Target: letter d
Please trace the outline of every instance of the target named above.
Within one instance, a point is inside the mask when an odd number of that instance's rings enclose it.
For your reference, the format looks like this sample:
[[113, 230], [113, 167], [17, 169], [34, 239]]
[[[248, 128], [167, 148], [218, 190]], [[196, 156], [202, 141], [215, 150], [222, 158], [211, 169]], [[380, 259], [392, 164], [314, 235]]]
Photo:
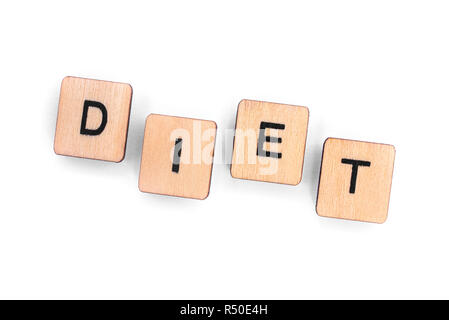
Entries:
[[[102, 103], [94, 101], [85, 100], [84, 105], [81, 124], [80, 133], [80, 134], [87, 135], [93, 135], [91, 136], [100, 135], [103, 131], [107, 123], [107, 111], [105, 107]], [[100, 126], [96, 129], [87, 129], [86, 126], [89, 107], [93, 107], [97, 108], [101, 111], [102, 115], [102, 120]]]

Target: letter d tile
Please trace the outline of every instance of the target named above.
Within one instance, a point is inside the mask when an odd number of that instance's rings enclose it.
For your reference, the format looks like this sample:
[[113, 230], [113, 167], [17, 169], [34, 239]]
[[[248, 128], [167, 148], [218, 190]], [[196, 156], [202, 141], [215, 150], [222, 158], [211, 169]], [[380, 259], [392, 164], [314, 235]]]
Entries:
[[132, 95], [132, 87], [128, 84], [72, 77], [67, 77], [62, 80], [54, 146], [55, 153], [62, 155], [118, 162], [124, 160]]

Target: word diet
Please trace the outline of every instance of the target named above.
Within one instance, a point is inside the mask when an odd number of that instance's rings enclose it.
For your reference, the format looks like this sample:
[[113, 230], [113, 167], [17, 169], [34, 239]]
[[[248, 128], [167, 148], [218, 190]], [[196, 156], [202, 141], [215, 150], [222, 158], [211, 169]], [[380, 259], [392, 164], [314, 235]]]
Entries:
[[[301, 182], [309, 116], [308, 107], [242, 99], [238, 106], [230, 171], [233, 178], [253, 180], [291, 185], [297, 185]], [[394, 146], [385, 144], [335, 138], [329, 138], [324, 141], [316, 209], [319, 216], [382, 223], [387, 219], [395, 154]], [[151, 114], [146, 118], [138, 187], [143, 192], [205, 200], [209, 194], [217, 127], [215, 121]], [[129, 84], [72, 77], [67, 77], [62, 80], [55, 135], [54, 148], [55, 154], [117, 162], [124, 160], [132, 96], [132, 88]]]

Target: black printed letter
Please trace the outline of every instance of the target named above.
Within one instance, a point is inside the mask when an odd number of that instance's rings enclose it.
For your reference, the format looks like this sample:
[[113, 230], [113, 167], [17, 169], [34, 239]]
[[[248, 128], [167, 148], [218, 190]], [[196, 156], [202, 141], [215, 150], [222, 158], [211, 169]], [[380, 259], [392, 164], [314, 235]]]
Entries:
[[340, 163], [347, 164], [351, 164], [352, 166], [352, 170], [349, 193], [355, 193], [357, 176], [358, 172], [358, 166], [365, 166], [369, 167], [371, 163], [368, 161], [354, 160], [343, 158]]
[[182, 138], [177, 138], [175, 142], [174, 153], [173, 157], [172, 172], [178, 173], [179, 171], [180, 158], [182, 149]]
[[270, 157], [276, 158], [280, 159], [282, 157], [282, 153], [277, 153], [264, 150], [263, 147], [264, 142], [277, 143], [281, 143], [283, 138], [277, 137], [265, 136], [265, 129], [268, 128], [282, 130], [286, 129], [284, 124], [273, 123], [267, 122], [261, 122], [260, 127], [258, 142], [257, 151], [257, 156]]
[[[81, 124], [80, 134], [87, 135], [100, 135], [103, 131], [106, 125], [107, 121], [107, 111], [105, 107], [102, 103], [94, 101], [85, 100], [84, 105]], [[89, 107], [93, 107], [97, 108], [101, 111], [102, 115], [102, 121], [100, 125], [97, 129], [87, 129], [86, 126]]]

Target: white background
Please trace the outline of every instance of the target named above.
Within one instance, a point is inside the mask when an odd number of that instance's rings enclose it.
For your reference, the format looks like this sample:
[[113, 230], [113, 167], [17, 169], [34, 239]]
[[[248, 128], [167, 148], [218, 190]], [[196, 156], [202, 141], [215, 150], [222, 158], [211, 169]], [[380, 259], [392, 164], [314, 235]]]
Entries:
[[[449, 236], [447, 138], [449, 95], [449, 5], [447, 1], [145, 1], [18, 1], [2, 3], [0, 14], [1, 169], [0, 185], [0, 298], [355, 298], [449, 298]], [[209, 197], [203, 201], [144, 194], [137, 187], [145, 116], [155, 113], [215, 120], [220, 130], [233, 128], [238, 102], [243, 98], [309, 106], [311, 112], [302, 184], [290, 186], [233, 179], [226, 164], [215, 164]], [[397, 150], [388, 220], [382, 225], [321, 218], [314, 212], [323, 141], [329, 136], [394, 144]], [[131, 83], [134, 89], [126, 157], [120, 164], [58, 156], [52, 152], [60, 83], [68, 75]], [[219, 130], [215, 159], [230, 151]]]

